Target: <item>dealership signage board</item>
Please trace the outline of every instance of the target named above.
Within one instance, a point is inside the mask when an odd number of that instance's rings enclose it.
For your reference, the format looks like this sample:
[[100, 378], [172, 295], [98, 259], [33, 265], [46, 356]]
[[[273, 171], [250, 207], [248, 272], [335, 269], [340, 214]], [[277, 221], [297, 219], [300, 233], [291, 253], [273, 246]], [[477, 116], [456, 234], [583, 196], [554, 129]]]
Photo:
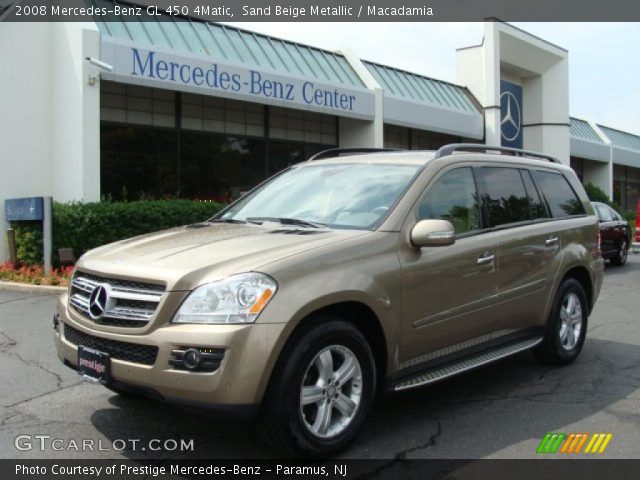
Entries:
[[500, 113], [501, 142], [502, 146], [516, 148], [523, 148], [523, 134], [522, 130], [523, 116], [522, 108], [523, 90], [521, 86], [507, 81], [501, 80]]
[[292, 75], [221, 61], [216, 58], [172, 51], [109, 38], [102, 38], [101, 60], [113, 66], [113, 71], [101, 73], [103, 79], [188, 92], [313, 111], [334, 115], [365, 119], [374, 119], [374, 94], [364, 87], [356, 87], [327, 83], [316, 78], [308, 78]]
[[43, 197], [31, 197], [29, 198], [7, 199], [5, 201], [5, 211], [6, 221], [10, 222], [15, 221], [39, 221], [43, 220], [43, 214], [44, 210], [43, 205]]

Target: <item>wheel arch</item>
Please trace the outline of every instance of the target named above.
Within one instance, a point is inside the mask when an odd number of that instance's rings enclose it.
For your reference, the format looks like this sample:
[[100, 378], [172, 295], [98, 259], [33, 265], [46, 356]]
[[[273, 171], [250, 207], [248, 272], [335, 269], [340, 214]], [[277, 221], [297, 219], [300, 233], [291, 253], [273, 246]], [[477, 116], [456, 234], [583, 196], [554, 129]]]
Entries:
[[343, 320], [355, 326], [363, 335], [371, 347], [375, 362], [377, 381], [378, 388], [383, 385], [388, 367], [389, 351], [388, 339], [379, 316], [367, 303], [359, 300], [342, 300], [316, 307], [306, 313], [297, 321], [292, 323], [292, 328], [285, 333], [285, 338], [277, 352], [268, 376], [263, 383], [258, 396], [263, 397], [267, 390], [276, 371], [285, 359], [283, 355], [291, 344], [305, 332], [329, 318]]
[[594, 287], [592, 278], [588, 268], [582, 265], [577, 265], [570, 268], [564, 273], [558, 286], [562, 284], [565, 279], [573, 278], [581, 284], [587, 297], [588, 305], [588, 313], [590, 314], [594, 305]]

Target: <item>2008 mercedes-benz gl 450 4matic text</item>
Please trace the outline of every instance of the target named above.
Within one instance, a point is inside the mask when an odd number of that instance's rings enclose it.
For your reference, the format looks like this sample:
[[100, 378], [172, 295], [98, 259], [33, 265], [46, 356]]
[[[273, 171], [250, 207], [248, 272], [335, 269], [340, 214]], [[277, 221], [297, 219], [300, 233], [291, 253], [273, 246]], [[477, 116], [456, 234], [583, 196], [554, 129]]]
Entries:
[[257, 415], [260, 433], [273, 445], [312, 455], [329, 455], [345, 447], [361, 429], [376, 393], [398, 392], [418, 387], [528, 349], [543, 362], [566, 365], [578, 356], [585, 341], [588, 319], [604, 279], [596, 216], [574, 172], [551, 157], [529, 152], [476, 145], [448, 145], [435, 152], [333, 150], [286, 169], [247, 194], [208, 221], [126, 240], [92, 250], [79, 259], [68, 293], [61, 297], [54, 320], [54, 337], [60, 359], [86, 377], [97, 380], [113, 391], [138, 393], [169, 401]]

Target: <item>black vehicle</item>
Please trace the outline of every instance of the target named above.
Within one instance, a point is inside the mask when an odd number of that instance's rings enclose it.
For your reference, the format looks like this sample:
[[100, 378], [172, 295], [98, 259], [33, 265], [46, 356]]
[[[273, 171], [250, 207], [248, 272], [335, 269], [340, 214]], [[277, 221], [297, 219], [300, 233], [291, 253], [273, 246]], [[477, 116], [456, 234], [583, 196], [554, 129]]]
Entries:
[[629, 224], [620, 214], [606, 204], [598, 202], [592, 202], [599, 220], [600, 230], [600, 246], [603, 259], [609, 259], [612, 265], [622, 266], [626, 263], [631, 236]]

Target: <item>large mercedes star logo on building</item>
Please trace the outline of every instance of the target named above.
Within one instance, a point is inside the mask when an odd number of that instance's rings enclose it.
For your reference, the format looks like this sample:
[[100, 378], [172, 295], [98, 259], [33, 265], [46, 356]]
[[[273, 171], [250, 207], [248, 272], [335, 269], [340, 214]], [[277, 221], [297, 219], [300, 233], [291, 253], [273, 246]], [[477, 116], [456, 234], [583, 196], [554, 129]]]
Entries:
[[501, 137], [507, 141], [514, 141], [519, 136], [521, 128], [521, 110], [517, 100], [513, 93], [507, 91], [502, 93], [500, 98], [501, 102], [501, 110], [502, 114], [501, 123]]
[[102, 284], [94, 288], [89, 298], [89, 313], [92, 319], [95, 320], [99, 319], [103, 315], [107, 308], [109, 301], [109, 286]]

